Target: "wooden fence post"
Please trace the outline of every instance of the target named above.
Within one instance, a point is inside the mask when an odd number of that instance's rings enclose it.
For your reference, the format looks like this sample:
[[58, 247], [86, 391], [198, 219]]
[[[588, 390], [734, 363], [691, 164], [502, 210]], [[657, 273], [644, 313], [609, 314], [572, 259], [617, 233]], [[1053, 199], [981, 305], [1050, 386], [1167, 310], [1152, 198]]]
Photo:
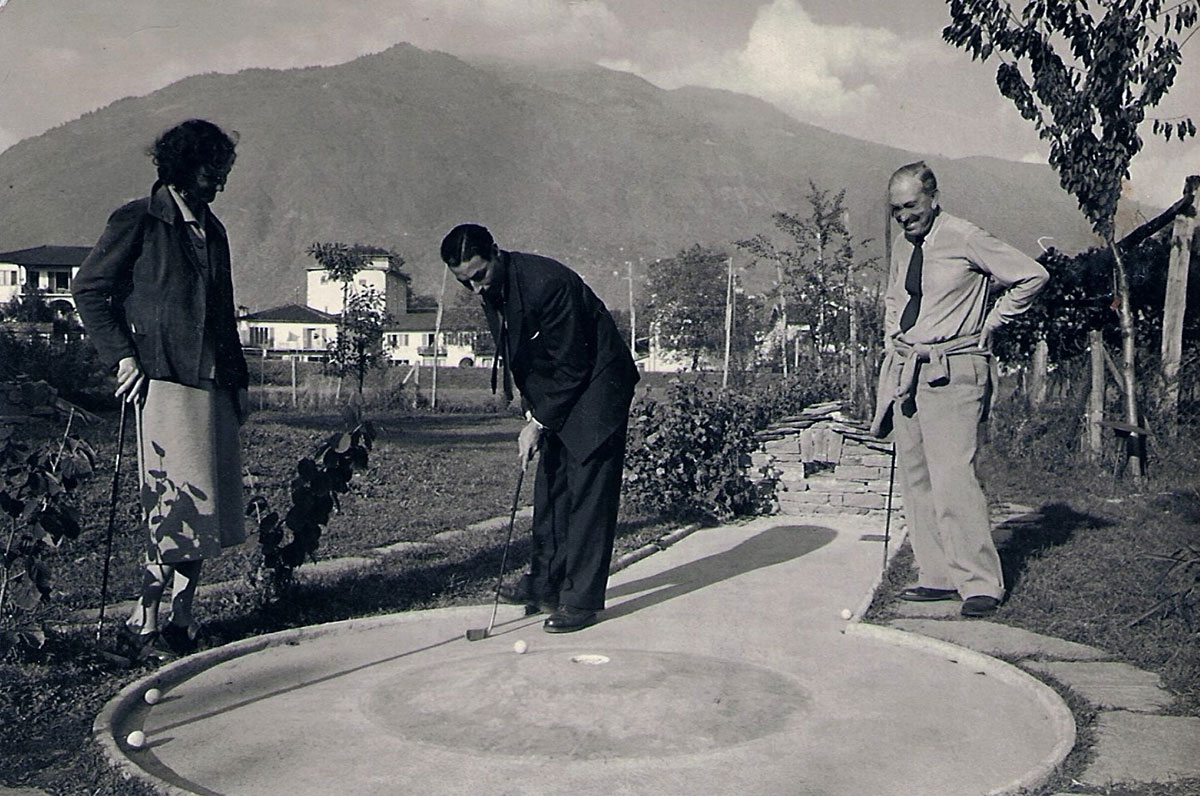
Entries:
[[1036, 342], [1030, 369], [1029, 398], [1031, 405], [1035, 408], [1041, 407], [1046, 401], [1048, 385], [1048, 342], [1043, 338], [1039, 338]]
[[1104, 420], [1105, 362], [1102, 333], [1098, 330], [1090, 330], [1089, 335], [1089, 344], [1091, 371], [1091, 383], [1088, 404], [1087, 431], [1087, 451], [1090, 458], [1096, 462], [1101, 458], [1103, 449], [1102, 427], [1100, 423]]
[[1169, 436], [1176, 437], [1178, 429], [1179, 380], [1184, 319], [1186, 307], [1188, 275], [1191, 256], [1191, 245], [1195, 224], [1195, 209], [1190, 207], [1190, 212], [1181, 212], [1175, 218], [1173, 224], [1163, 316], [1161, 351], [1162, 375], [1164, 386], [1164, 412]]

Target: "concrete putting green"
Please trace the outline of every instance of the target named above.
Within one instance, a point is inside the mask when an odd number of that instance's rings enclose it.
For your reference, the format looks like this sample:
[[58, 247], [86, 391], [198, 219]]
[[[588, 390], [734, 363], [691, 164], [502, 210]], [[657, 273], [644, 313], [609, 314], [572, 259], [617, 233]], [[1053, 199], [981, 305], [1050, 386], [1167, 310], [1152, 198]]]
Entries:
[[[710, 751], [780, 732], [811, 702], [802, 686], [777, 672], [742, 663], [687, 654], [626, 650], [576, 651], [558, 649], [524, 654], [501, 653], [415, 668], [382, 683], [362, 701], [365, 714], [382, 730], [398, 737], [460, 751], [505, 755], [528, 755], [582, 759], [660, 756]], [[616, 705], [637, 705], [637, 710], [613, 710]]]
[[[468, 643], [463, 631], [487, 621], [491, 604], [351, 621], [250, 639], [180, 660], [133, 684], [107, 705], [95, 723], [95, 736], [113, 762], [166, 793], [211, 796], [388, 796], [392, 794], [570, 794], [574, 796], [736, 794], [740, 796], [911, 796], [916, 793], [1003, 794], [1037, 786], [1061, 762], [1075, 741], [1070, 713], [1051, 689], [1016, 668], [951, 644], [843, 620], [845, 608], [857, 613], [879, 574], [881, 545], [861, 538], [879, 530], [875, 517], [824, 517], [788, 527], [766, 520], [702, 530], [614, 575], [600, 623], [575, 634], [544, 634], [540, 616], [524, 617], [517, 606], [502, 606], [492, 637]], [[146, 746], [133, 750], [123, 741], [134, 730], [145, 732]], [[164, 693], [152, 707], [142, 697], [153, 686]], [[528, 642], [525, 654], [513, 652], [516, 641]]]

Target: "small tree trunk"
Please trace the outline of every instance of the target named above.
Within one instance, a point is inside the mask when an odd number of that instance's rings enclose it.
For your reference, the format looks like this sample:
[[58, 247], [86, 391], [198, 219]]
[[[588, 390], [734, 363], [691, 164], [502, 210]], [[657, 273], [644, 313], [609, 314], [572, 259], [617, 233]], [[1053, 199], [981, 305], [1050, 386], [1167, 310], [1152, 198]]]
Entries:
[[1090, 459], [1097, 461], [1102, 457], [1103, 448], [1102, 427], [1098, 424], [1104, 419], [1105, 369], [1102, 333], [1098, 330], [1089, 330], [1090, 372], [1091, 378], [1088, 405], [1087, 430], [1087, 451]]
[[[1136, 364], [1135, 331], [1130, 296], [1128, 275], [1118, 247], [1110, 236], [1109, 247], [1114, 257], [1119, 320], [1122, 343], [1122, 361], [1121, 374], [1125, 389], [1125, 421], [1133, 426], [1139, 426], [1139, 418], [1136, 385]], [[1144, 475], [1144, 461], [1145, 439], [1141, 434], [1129, 434], [1128, 439], [1128, 459], [1129, 471], [1136, 480]]]

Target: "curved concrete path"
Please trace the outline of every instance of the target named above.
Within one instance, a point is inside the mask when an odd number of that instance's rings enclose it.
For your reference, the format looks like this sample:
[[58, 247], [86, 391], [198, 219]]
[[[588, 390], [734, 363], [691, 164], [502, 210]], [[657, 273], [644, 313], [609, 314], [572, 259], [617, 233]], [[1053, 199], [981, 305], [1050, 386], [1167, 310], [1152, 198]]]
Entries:
[[[1017, 668], [949, 643], [842, 619], [843, 610], [857, 611], [876, 586], [882, 557], [879, 519], [866, 516], [773, 517], [699, 531], [613, 575], [603, 621], [577, 634], [548, 635], [540, 620], [504, 605], [493, 637], [468, 643], [464, 630], [487, 625], [491, 604], [351, 621], [250, 639], [183, 659], [124, 689], [96, 719], [97, 738], [116, 762], [166, 793], [220, 795], [397, 794], [819, 794], [831, 796], [1010, 793], [1042, 782], [1074, 745], [1074, 723], [1055, 692]], [[134, 728], [145, 732], [147, 745], [135, 751], [123, 741]], [[141, 698], [154, 685], [165, 695], [153, 708]], [[513, 652], [518, 639], [529, 645], [524, 655]]]

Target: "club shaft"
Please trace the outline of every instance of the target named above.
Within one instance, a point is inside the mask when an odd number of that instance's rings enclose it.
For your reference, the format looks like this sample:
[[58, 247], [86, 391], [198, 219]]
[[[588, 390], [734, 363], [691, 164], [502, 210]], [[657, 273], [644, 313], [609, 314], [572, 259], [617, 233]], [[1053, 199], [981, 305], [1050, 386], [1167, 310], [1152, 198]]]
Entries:
[[515, 518], [518, 508], [525, 469], [524, 465], [519, 471], [510, 514], [506, 540], [503, 550], [501, 563], [495, 591], [491, 616], [485, 635], [490, 635], [493, 628], [497, 614], [500, 595], [500, 589], [502, 585], [515, 524]]
[[886, 570], [888, 562], [888, 549], [890, 538], [890, 528], [893, 505], [893, 498], [896, 457], [895, 445], [893, 442], [891, 452], [891, 458], [890, 462], [888, 491], [886, 503], [885, 528], [883, 554], [883, 569]]
[[112, 544], [114, 532], [116, 508], [119, 492], [119, 482], [127, 416], [127, 402], [122, 398], [120, 411], [116, 451], [112, 481], [108, 514], [100, 600], [100, 604], [95, 635], [97, 647], [101, 641], [106, 604]]

